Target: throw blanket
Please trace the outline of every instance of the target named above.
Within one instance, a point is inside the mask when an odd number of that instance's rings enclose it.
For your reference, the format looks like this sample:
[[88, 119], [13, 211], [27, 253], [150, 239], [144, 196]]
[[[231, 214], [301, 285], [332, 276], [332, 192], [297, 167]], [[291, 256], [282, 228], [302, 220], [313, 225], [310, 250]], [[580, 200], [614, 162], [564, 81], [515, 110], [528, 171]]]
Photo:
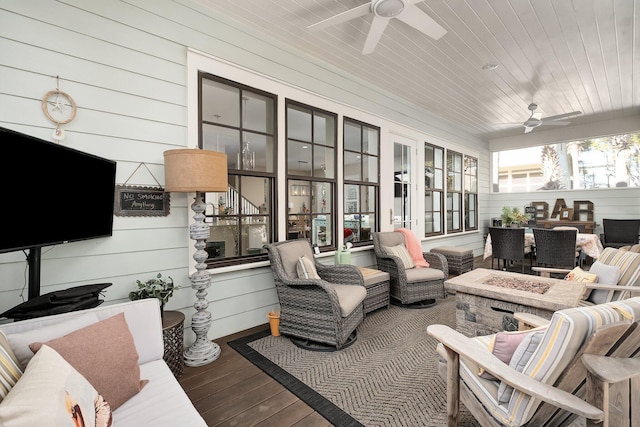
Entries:
[[404, 228], [400, 228], [393, 231], [401, 232], [404, 236], [405, 241], [405, 245], [414, 262], [415, 266], [418, 268], [425, 268], [431, 266], [424, 258], [422, 252], [422, 248], [420, 243], [411, 230]]

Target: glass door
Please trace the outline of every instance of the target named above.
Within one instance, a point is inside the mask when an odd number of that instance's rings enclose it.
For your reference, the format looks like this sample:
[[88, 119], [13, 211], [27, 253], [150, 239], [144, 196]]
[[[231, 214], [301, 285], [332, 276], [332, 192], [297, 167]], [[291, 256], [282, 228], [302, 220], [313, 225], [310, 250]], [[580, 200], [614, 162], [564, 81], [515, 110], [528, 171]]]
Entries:
[[412, 155], [415, 145], [414, 141], [395, 136], [394, 149], [394, 196], [393, 223], [394, 229], [402, 228], [413, 229], [412, 222], [413, 193], [412, 189], [415, 188], [415, 182], [413, 162], [415, 156]]

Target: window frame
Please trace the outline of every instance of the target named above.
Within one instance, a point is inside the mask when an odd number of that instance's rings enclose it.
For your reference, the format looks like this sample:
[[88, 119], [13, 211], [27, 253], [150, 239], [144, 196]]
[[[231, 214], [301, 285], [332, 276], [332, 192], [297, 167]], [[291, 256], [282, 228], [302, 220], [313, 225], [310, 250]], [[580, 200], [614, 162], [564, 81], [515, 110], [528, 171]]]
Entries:
[[[277, 241], [278, 231], [277, 171], [278, 131], [278, 107], [279, 99], [278, 95], [203, 71], [198, 71], [198, 147], [204, 149], [204, 140], [203, 129], [205, 125], [209, 125], [238, 131], [240, 136], [240, 153], [242, 149], [243, 132], [249, 132], [270, 137], [273, 142], [273, 151], [271, 172], [263, 171], [232, 168], [228, 168], [228, 179], [229, 185], [235, 181], [242, 182], [244, 177], [253, 177], [267, 179], [270, 185], [264, 196], [272, 202], [266, 206], [267, 212], [256, 215], [259, 217], [266, 217], [266, 242], [271, 243]], [[239, 106], [239, 123], [237, 127], [227, 124], [203, 120], [203, 88], [203, 80], [209, 80], [238, 90], [240, 99]], [[235, 240], [239, 246], [240, 254], [229, 257], [219, 258], [209, 258], [205, 261], [208, 268], [215, 268], [259, 262], [268, 260], [268, 254], [263, 250], [259, 253], [251, 253], [242, 255], [242, 245], [243, 225], [247, 219], [257, 216], [243, 212], [237, 212], [229, 214], [216, 212], [220, 193], [205, 193], [205, 200], [208, 205], [213, 205], [214, 213], [210, 214], [205, 210], [205, 220], [209, 223], [220, 221], [235, 221], [237, 238]], [[245, 129], [243, 109], [242, 92], [250, 92], [271, 99], [273, 105], [272, 132], [263, 132], [252, 129]], [[243, 197], [242, 184], [238, 184], [238, 198]], [[207, 200], [208, 195], [216, 200]]]
[[[445, 200], [446, 186], [445, 171], [446, 165], [445, 152], [446, 152], [445, 148], [426, 142], [424, 144], [424, 178], [425, 180], [423, 197], [426, 198], [428, 192], [432, 193], [439, 192], [439, 198], [440, 210], [438, 215], [439, 221], [440, 231], [428, 232], [426, 230], [426, 219], [430, 213], [434, 219], [434, 224], [436, 215], [434, 213], [439, 211], [428, 209], [425, 202], [423, 206], [425, 216], [424, 233], [424, 237], [440, 236], [445, 234], [445, 221], [446, 211]], [[442, 184], [440, 188], [436, 187], [435, 179], [429, 184], [427, 180], [427, 150], [433, 149], [434, 156], [433, 175], [436, 176], [436, 171], [439, 171]], [[440, 151], [442, 167], [436, 168], [435, 155], [436, 150]]]
[[[337, 208], [338, 204], [336, 196], [337, 179], [338, 124], [339, 114], [288, 98], [284, 99], [285, 122], [285, 133], [284, 137], [286, 158], [290, 159], [290, 142], [310, 144], [311, 154], [311, 165], [310, 175], [306, 175], [291, 173], [287, 162], [285, 169], [286, 206], [289, 207], [292, 203], [289, 190], [294, 185], [303, 185], [308, 182], [309, 189], [308, 200], [309, 212], [287, 213], [286, 220], [287, 226], [294, 221], [302, 221], [303, 233], [299, 238], [305, 238], [313, 245], [317, 244], [314, 240], [314, 218], [325, 213], [312, 210], [314, 199], [320, 195], [315, 187], [323, 184], [328, 185], [331, 196], [331, 203], [327, 204], [332, 219], [327, 223], [325, 217], [325, 236], [327, 233], [326, 229], [328, 226], [331, 239], [331, 243], [326, 245], [317, 245], [321, 252], [334, 251], [337, 247]], [[302, 140], [289, 135], [289, 107], [294, 107], [298, 110], [308, 110], [311, 114], [311, 127], [310, 131], [311, 141]], [[315, 138], [315, 114], [333, 117], [333, 146], [316, 143]], [[327, 149], [333, 149], [332, 164], [333, 177], [320, 177], [315, 174], [315, 163], [316, 149]], [[310, 231], [307, 237], [305, 231]]]
[[[343, 190], [343, 226], [347, 212], [347, 186], [357, 186], [357, 196], [359, 209], [354, 213], [360, 215], [365, 214], [374, 218], [373, 227], [370, 227], [369, 238], [352, 242], [353, 246], [365, 246], [373, 244], [373, 233], [380, 230], [380, 181], [381, 177], [380, 168], [380, 156], [381, 128], [365, 122], [349, 117], [343, 116], [342, 120], [343, 132], [343, 164], [342, 162], [343, 178], [342, 182]], [[358, 180], [345, 178], [345, 165], [346, 153], [352, 153], [360, 156], [360, 179]], [[351, 148], [347, 148], [345, 141], [345, 127], [347, 124], [360, 127], [360, 150], [357, 151]], [[364, 137], [365, 127], [377, 131], [376, 153], [372, 153], [364, 150]], [[364, 162], [365, 155], [371, 157], [375, 157], [376, 161], [377, 174], [375, 182], [365, 180], [365, 176], [364, 169], [366, 166]], [[363, 204], [361, 200], [363, 192], [367, 188], [373, 188], [375, 200], [371, 209], [367, 211], [362, 209]]]

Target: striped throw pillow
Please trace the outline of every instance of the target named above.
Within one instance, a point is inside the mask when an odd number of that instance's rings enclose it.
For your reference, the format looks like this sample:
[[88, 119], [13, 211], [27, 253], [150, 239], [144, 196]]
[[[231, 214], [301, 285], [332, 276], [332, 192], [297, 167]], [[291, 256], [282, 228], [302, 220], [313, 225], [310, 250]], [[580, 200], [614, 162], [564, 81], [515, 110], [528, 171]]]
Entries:
[[10, 347], [7, 338], [1, 330], [0, 333], [0, 403], [21, 377], [23, 373], [16, 357]]
[[406, 269], [410, 269], [415, 267], [415, 263], [414, 263], [413, 259], [404, 245], [400, 244], [395, 246], [389, 247], [384, 247], [386, 254], [399, 257], [405, 268]]
[[314, 264], [314, 261], [310, 259], [304, 254], [298, 261], [296, 267], [298, 278], [311, 279], [320, 279]]

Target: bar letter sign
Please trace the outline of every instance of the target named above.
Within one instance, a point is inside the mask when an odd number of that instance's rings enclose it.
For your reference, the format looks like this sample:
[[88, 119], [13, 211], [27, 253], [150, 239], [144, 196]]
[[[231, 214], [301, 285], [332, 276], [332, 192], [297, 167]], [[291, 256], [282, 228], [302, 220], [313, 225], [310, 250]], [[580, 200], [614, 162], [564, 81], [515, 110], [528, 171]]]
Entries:
[[134, 186], [116, 185], [115, 203], [114, 212], [115, 216], [166, 216], [169, 214], [170, 200], [170, 194], [166, 192], [160, 187], [146, 187]]

